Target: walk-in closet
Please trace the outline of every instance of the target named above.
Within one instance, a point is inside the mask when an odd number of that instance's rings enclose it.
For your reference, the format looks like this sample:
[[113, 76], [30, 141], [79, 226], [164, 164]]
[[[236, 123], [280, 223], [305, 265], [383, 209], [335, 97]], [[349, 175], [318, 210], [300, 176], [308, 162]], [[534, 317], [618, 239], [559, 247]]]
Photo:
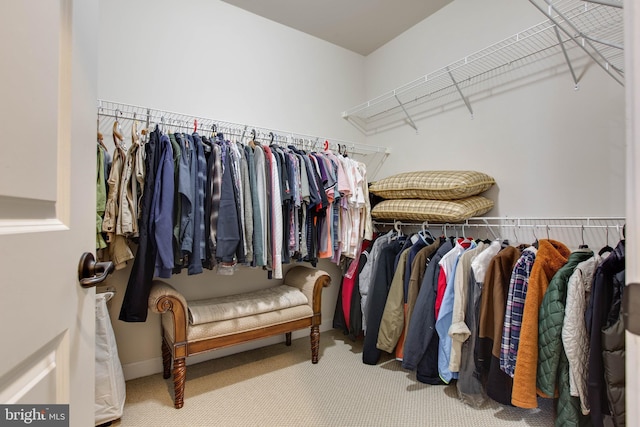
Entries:
[[71, 425], [388, 426], [635, 425], [640, 414], [638, 269], [637, 222], [638, 71], [640, 12], [632, 0], [442, 0], [431, 2], [253, 2], [242, 0], [105, 0], [5, 5], [0, 32], [4, 56], [2, 116], [6, 119], [6, 154], [0, 161], [0, 221], [4, 302], [5, 365], [0, 370], [0, 402], [12, 417], [53, 409]]

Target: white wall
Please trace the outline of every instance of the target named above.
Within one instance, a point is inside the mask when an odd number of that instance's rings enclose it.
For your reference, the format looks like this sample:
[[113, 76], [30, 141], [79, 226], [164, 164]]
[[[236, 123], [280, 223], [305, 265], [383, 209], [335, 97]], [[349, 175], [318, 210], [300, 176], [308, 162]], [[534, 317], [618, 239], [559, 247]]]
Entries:
[[[358, 142], [365, 138], [339, 116], [343, 108], [364, 99], [364, 57], [216, 0], [154, 1], [101, 0], [100, 7], [99, 98], [108, 100], [226, 121]], [[127, 323], [117, 320], [129, 273], [128, 267], [109, 278], [107, 285], [116, 288], [117, 294], [110, 307], [121, 360], [127, 379], [161, 371], [159, 318], [151, 313], [145, 323]], [[224, 294], [271, 285], [261, 270], [241, 269], [234, 277], [218, 276], [212, 272], [189, 277], [184, 274], [175, 276], [169, 281], [190, 297]], [[330, 329], [340, 281], [339, 269], [324, 260], [319, 266], [332, 274], [333, 284], [323, 295], [323, 330]], [[247, 348], [239, 346], [207, 356], [218, 356]], [[252, 344], [256, 346], [279, 341], [279, 337]], [[109, 128], [108, 120], [103, 119], [101, 129]], [[296, 336], [307, 336], [309, 331], [301, 331]], [[105, 131], [105, 140], [111, 139]], [[191, 362], [202, 360], [194, 357]]]
[[[576, 92], [567, 66], [561, 65], [561, 74], [537, 76], [515, 87], [496, 88], [493, 96], [470, 100], [474, 111], [473, 120], [464, 106], [417, 121], [418, 133], [406, 125], [367, 138], [368, 144], [392, 146], [393, 153], [380, 172], [379, 177], [410, 170], [473, 169], [488, 173], [496, 179], [497, 185], [486, 194], [497, 203], [490, 216], [624, 216], [625, 172], [624, 89], [595, 64], [587, 69]], [[366, 87], [368, 100], [431, 72], [545, 20], [543, 15], [527, 1], [493, 0], [456, 0], [366, 58]]]

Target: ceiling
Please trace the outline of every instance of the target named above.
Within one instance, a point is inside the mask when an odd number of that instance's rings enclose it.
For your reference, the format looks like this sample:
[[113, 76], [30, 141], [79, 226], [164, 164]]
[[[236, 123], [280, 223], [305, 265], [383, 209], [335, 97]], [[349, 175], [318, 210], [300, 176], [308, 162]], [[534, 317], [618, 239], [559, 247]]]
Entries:
[[365, 56], [431, 15], [453, 0], [296, 0], [222, 0], [228, 3], [258, 15], [309, 34]]

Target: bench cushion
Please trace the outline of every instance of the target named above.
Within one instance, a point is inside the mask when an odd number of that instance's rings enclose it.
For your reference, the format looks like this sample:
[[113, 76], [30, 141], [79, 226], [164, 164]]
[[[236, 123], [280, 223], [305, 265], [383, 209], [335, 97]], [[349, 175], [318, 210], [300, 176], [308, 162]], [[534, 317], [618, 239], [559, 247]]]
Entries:
[[249, 331], [302, 319], [313, 317], [313, 311], [309, 305], [301, 305], [295, 307], [233, 319], [197, 325], [190, 325], [187, 330], [187, 341], [193, 342], [198, 340], [224, 336]]
[[[196, 325], [188, 325], [187, 330], [187, 340], [191, 342], [199, 340], [230, 335], [237, 333], [249, 331], [306, 318], [313, 316], [313, 311], [309, 305], [299, 305], [301, 306], [291, 307], [286, 309], [233, 319]], [[161, 316], [161, 321], [165, 335], [170, 341], [175, 341], [173, 317], [167, 314]]]
[[207, 299], [187, 302], [189, 321], [190, 325], [198, 325], [256, 315], [308, 304], [308, 298], [297, 288], [285, 285], [251, 292]]

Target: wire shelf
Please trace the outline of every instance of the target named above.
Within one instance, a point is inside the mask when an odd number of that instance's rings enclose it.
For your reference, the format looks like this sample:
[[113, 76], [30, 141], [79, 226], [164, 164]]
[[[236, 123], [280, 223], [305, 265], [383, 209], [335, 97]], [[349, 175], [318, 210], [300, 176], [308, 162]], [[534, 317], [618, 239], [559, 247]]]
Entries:
[[573, 68], [585, 66], [590, 61], [595, 61], [619, 83], [623, 84], [624, 57], [623, 52], [623, 30], [622, 0], [607, 0], [615, 6], [579, 0], [529, 0], [549, 19], [527, 29], [357, 106], [343, 112], [342, 116], [366, 134], [409, 123], [417, 131], [414, 119], [419, 119], [465, 105], [473, 117], [473, 110], [470, 100], [473, 96], [475, 100], [498, 93], [501, 88], [507, 88], [546, 76], [571, 71], [576, 87], [579, 83]]

